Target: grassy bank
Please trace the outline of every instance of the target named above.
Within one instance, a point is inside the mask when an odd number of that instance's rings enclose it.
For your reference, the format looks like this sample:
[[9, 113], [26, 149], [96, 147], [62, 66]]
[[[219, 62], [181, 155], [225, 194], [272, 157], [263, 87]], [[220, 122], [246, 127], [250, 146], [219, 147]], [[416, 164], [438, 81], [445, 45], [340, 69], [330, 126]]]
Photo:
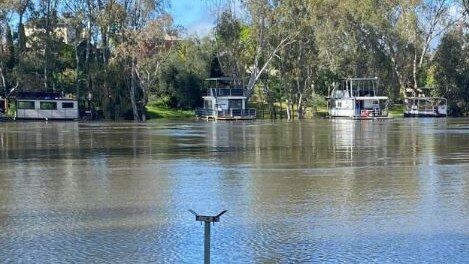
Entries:
[[146, 107], [147, 111], [147, 115], [148, 119], [173, 119], [186, 118], [190, 118], [195, 117], [194, 112], [195, 111], [189, 110], [185, 110], [173, 109], [165, 107], [159, 106], [148, 106]]
[[394, 117], [403, 117], [403, 113], [404, 107], [402, 104], [394, 104], [389, 110], [389, 116]]
[[[191, 118], [195, 117], [194, 110], [183, 110], [168, 108], [168, 107], [152, 105], [153, 106], [147, 106], [147, 117], [150, 119], [172, 119]], [[317, 118], [323, 117], [327, 115], [327, 109], [324, 107], [320, 107], [314, 110], [310, 108], [306, 108], [305, 118]], [[403, 106], [399, 104], [394, 104], [389, 110], [389, 116], [394, 117], [399, 117], [403, 115]], [[259, 107], [259, 105], [253, 105], [249, 107], [256, 107], [257, 109], [259, 119], [265, 118], [266, 119], [271, 119], [270, 112], [264, 107]], [[280, 108], [280, 106], [277, 110], [277, 118], [286, 118], [286, 112], [285, 108]]]

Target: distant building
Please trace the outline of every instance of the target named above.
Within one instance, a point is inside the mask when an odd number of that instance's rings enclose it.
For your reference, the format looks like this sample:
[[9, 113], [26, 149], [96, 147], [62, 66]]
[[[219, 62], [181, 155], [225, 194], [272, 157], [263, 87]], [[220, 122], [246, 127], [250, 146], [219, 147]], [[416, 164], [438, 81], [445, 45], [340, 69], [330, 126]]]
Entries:
[[175, 36], [167, 35], [165, 35], [164, 42], [164, 46], [166, 50], [170, 49], [174, 46], [178, 44], [181, 40], [181, 39]]
[[[64, 43], [69, 44], [73, 43], [77, 38], [77, 30], [69, 26], [65, 25], [66, 26], [62, 26], [56, 27], [53, 31], [53, 33], [57, 39], [61, 39]], [[25, 36], [33, 42], [37, 40], [37, 34], [41, 33], [45, 33], [45, 29], [41, 28], [37, 28], [33, 26], [26, 25], [25, 28]], [[29, 42], [27, 45], [29, 48], [31, 45]], [[84, 34], [84, 32], [83, 31], [82, 38]]]

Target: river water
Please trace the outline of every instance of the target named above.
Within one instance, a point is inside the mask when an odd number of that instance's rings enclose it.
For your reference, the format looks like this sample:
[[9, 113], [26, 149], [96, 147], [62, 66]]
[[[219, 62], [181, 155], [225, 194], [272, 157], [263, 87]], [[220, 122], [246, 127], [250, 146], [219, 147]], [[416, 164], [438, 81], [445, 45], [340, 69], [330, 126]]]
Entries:
[[469, 119], [397, 119], [368, 121], [334, 120], [275, 121], [263, 120], [244, 122], [171, 121], [140, 123], [38, 122], [0, 122], [0, 263], [202, 263], [204, 228], [187, 209], [206, 215], [215, 215], [224, 210], [228, 210], [212, 228], [211, 263], [468, 263], [469, 256]]

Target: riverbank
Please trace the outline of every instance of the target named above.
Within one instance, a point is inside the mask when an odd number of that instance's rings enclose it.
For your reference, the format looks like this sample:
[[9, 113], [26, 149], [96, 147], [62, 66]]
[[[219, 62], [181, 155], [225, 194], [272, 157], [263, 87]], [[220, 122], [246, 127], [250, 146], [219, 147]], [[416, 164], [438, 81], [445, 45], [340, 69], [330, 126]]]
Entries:
[[148, 119], [171, 119], [186, 118], [190, 118], [195, 116], [194, 111], [190, 110], [185, 110], [175, 109], [158, 106], [148, 106], [146, 107], [147, 111], [147, 115]]

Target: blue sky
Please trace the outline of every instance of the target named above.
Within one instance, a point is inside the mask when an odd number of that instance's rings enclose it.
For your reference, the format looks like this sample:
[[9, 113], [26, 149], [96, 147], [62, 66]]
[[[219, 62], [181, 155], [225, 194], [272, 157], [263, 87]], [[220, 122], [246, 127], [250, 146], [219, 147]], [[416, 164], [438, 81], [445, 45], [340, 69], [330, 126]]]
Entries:
[[212, 10], [208, 5], [206, 0], [170, 0], [171, 7], [168, 11], [172, 14], [175, 24], [180, 25], [186, 28], [188, 34], [196, 34], [200, 36], [204, 36], [208, 34], [210, 30], [213, 26], [215, 21], [215, 17], [210, 10]]

